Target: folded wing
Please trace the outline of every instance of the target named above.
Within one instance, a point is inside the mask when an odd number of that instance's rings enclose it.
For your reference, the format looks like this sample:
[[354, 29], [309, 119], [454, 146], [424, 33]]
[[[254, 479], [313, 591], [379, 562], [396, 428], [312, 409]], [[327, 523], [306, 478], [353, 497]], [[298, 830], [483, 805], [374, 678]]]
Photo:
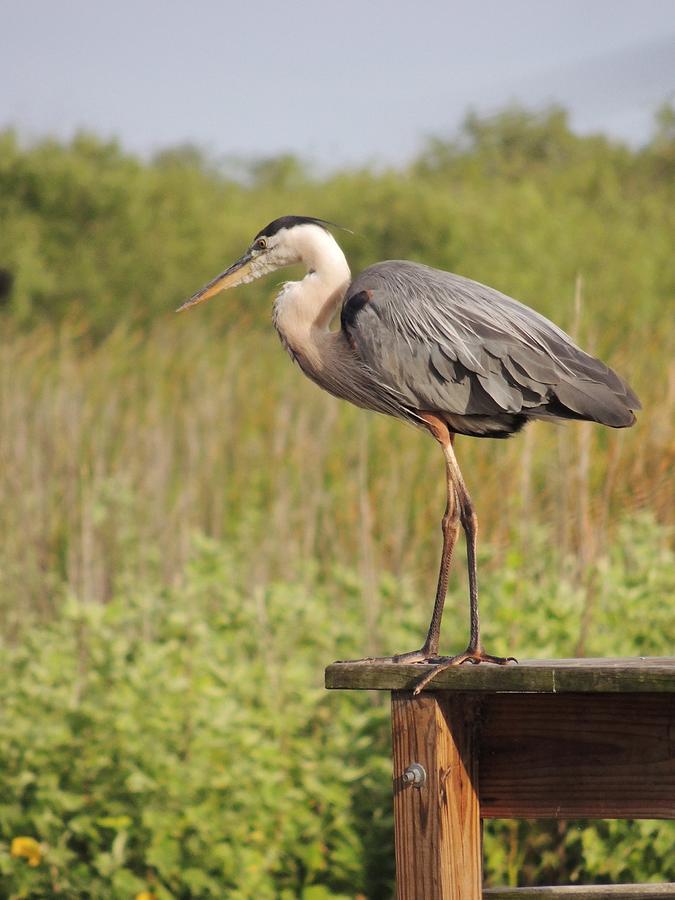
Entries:
[[617, 428], [633, 425], [640, 402], [632, 390], [614, 371], [576, 346], [567, 334], [535, 311], [491, 288], [463, 277], [411, 262], [391, 261], [370, 266], [353, 281], [342, 306], [342, 328], [355, 353], [378, 381], [397, 392], [411, 409], [431, 410], [446, 414], [458, 431], [485, 436], [514, 431], [529, 418], [587, 419]]

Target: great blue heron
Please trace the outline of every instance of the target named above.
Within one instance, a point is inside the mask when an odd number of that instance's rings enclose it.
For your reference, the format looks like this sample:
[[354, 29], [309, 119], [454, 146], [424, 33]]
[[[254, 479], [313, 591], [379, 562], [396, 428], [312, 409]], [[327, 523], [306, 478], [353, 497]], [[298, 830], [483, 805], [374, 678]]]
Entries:
[[[282, 267], [302, 262], [308, 272], [301, 281], [285, 283], [274, 304], [273, 321], [284, 346], [303, 372], [323, 389], [362, 408], [391, 415], [426, 429], [439, 443], [445, 456], [447, 504], [442, 522], [443, 546], [433, 614], [422, 648], [377, 660], [395, 663], [429, 662], [438, 664], [416, 687], [417, 692], [444, 668], [466, 662], [504, 664], [513, 659], [487, 655], [480, 640], [476, 567], [477, 518], [453, 450], [455, 434], [502, 439], [520, 430], [531, 419], [565, 419], [588, 420], [619, 428], [633, 425], [640, 402], [629, 386], [611, 369], [576, 346], [568, 335], [535, 311], [493, 289], [467, 278], [408, 261], [384, 261], [369, 267], [353, 280], [346, 259], [323, 219], [286, 215], [263, 228], [241, 258], [186, 301], [180, 310], [199, 304], [225, 289], [249, 282]], [[461, 524], [466, 535], [470, 607], [470, 639], [465, 651], [453, 657], [439, 657], [439, 637], [451, 557]], [[330, 329], [339, 309], [341, 328]]]

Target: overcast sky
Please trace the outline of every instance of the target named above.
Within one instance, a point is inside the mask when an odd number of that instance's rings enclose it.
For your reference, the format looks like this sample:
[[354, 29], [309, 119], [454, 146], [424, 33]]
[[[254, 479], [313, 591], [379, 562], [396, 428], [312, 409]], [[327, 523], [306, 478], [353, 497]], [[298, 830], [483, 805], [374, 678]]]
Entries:
[[367, 162], [399, 162], [411, 156], [427, 135], [451, 135], [468, 107], [487, 114], [514, 100], [533, 107], [555, 100], [569, 107], [576, 130], [603, 130], [637, 144], [649, 137], [655, 108], [667, 98], [675, 99], [675, 0], [475, 0], [471, 2], [379, 0], [312, 0], [256, 0], [252, 2], [149, 0], [0, 0], [0, 127], [13, 124], [28, 138], [50, 133], [66, 138], [80, 127], [120, 139], [126, 148], [143, 154], [184, 142], [196, 143], [214, 155], [267, 156], [289, 151], [325, 166]]

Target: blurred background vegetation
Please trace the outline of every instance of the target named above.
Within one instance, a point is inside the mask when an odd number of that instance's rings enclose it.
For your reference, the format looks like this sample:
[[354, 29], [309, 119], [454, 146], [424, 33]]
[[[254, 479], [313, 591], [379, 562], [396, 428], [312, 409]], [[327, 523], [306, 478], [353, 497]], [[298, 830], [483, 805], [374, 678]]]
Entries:
[[[455, 140], [434, 139], [407, 168], [347, 170], [320, 176], [296, 158], [213, 161], [192, 147], [175, 148], [144, 162], [93, 136], [23, 145], [12, 131], [0, 134], [0, 689], [0, 891], [7, 897], [198, 897], [269, 898], [390, 897], [393, 877], [388, 712], [384, 697], [327, 695], [321, 688], [323, 666], [332, 660], [417, 647], [429, 616], [435, 583], [443, 496], [442, 463], [434, 443], [397, 422], [365, 414], [323, 394], [295, 372], [269, 324], [275, 282], [241, 288], [186, 316], [174, 317], [174, 307], [241, 253], [258, 229], [283, 213], [321, 215], [354, 231], [337, 235], [355, 271], [381, 258], [416, 259], [484, 281], [542, 311], [629, 379], [645, 405], [636, 428], [620, 433], [587, 424], [531, 428], [510, 442], [460, 440], [457, 450], [480, 515], [484, 629], [491, 651], [518, 656], [669, 654], [673, 647], [675, 400], [675, 112], [668, 105], [657, 114], [652, 141], [640, 149], [573, 133], [561, 108], [534, 114], [512, 108], [489, 120], [469, 116]], [[667, 823], [491, 823], [485, 828], [488, 883], [530, 884], [674, 879], [673, 830]], [[463, 648], [468, 627], [462, 554], [451, 583], [443, 645], [449, 651]]]

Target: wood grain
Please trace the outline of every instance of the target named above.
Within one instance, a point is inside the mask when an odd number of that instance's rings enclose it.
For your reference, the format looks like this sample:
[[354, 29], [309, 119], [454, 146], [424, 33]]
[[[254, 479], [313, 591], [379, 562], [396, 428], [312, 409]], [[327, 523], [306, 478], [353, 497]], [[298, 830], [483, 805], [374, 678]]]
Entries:
[[481, 710], [479, 793], [482, 817], [516, 817], [675, 818], [675, 701], [668, 694], [590, 694], [530, 695], [494, 695], [484, 698]]
[[[479, 900], [482, 896], [482, 860], [480, 820], [476, 789], [475, 704], [470, 699], [424, 695], [414, 697], [408, 693], [393, 693], [392, 698], [392, 714], [395, 838], [398, 900]], [[402, 777], [405, 770], [413, 762], [421, 763], [427, 774], [426, 783], [420, 787], [405, 784]]]
[[[425, 689], [425, 693], [443, 691], [475, 691], [493, 693], [581, 693], [616, 692], [675, 693], [675, 657], [655, 657], [649, 658], [529, 660], [522, 660], [519, 665], [497, 666], [484, 664], [477, 666], [465, 665], [445, 670]], [[334, 689], [412, 690], [421, 677], [434, 667], [423, 665], [401, 665], [386, 663], [337, 662], [327, 667], [325, 675], [326, 688]]]
[[570, 900], [586, 898], [590, 900], [646, 900], [659, 900], [666, 897], [675, 897], [675, 884], [671, 883], [663, 884], [574, 886], [559, 887], [505, 888], [485, 889], [483, 896], [486, 900]]
[[[577, 887], [494, 888], [481, 891], [480, 817], [631, 818], [675, 818], [675, 658], [534, 660], [507, 667], [482, 666], [447, 669], [417, 698], [410, 691], [430, 667], [370, 662], [340, 662], [326, 668], [327, 688], [392, 690], [395, 836], [398, 900], [494, 900], [586, 898], [593, 900], [675, 897], [674, 884]], [[402, 774], [412, 762], [422, 763], [429, 776], [424, 787], [404, 786]]]

